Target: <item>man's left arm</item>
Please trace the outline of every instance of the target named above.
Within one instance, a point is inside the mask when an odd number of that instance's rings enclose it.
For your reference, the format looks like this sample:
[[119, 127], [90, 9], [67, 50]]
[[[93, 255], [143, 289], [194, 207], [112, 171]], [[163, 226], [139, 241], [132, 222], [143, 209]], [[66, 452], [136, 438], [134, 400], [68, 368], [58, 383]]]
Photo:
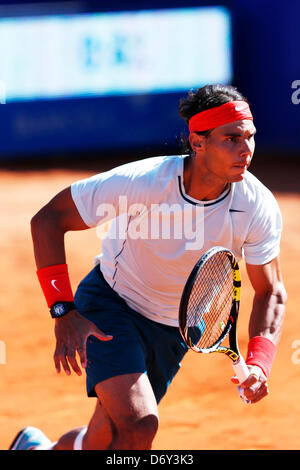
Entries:
[[267, 382], [276, 351], [276, 347], [279, 341], [281, 334], [287, 297], [281, 273], [279, 257], [266, 264], [262, 265], [256, 265], [246, 264], [247, 272], [255, 293], [254, 296], [252, 310], [249, 323], [249, 339], [248, 352], [246, 361], [250, 371], [250, 376], [242, 385], [245, 395], [252, 403], [256, 403], [269, 393]]

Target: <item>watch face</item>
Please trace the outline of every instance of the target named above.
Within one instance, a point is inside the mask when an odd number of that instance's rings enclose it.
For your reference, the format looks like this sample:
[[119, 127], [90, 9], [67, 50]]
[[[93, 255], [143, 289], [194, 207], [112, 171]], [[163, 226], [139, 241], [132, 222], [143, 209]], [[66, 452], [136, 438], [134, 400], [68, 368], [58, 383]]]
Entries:
[[63, 304], [58, 304], [54, 306], [53, 310], [56, 315], [60, 315], [64, 314], [65, 310], [65, 309]]

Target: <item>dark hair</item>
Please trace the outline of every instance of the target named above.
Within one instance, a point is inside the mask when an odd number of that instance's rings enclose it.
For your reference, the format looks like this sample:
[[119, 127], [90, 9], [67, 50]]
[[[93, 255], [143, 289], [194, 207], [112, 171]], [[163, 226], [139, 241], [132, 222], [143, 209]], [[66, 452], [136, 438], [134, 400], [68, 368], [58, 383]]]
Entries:
[[[227, 102], [240, 100], [248, 102], [247, 100], [235, 87], [228, 85], [214, 84], [216, 85], [206, 85], [195, 91], [190, 90], [187, 97], [180, 100], [179, 105], [179, 114], [185, 121], [188, 124], [191, 117], [198, 113], [221, 105]], [[184, 153], [191, 154], [192, 152], [187, 134], [181, 134], [181, 143]], [[208, 136], [212, 130], [212, 129], [197, 133], [200, 135]]]

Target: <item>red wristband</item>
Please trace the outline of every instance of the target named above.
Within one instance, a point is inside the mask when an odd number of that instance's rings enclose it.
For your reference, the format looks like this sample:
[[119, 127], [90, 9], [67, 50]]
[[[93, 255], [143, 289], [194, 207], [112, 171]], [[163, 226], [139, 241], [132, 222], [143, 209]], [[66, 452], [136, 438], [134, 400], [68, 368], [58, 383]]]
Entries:
[[270, 376], [271, 368], [275, 357], [276, 351], [276, 346], [272, 341], [265, 337], [259, 336], [251, 338], [248, 344], [248, 351], [247, 355], [246, 360], [247, 365], [255, 365], [260, 367], [267, 378]]
[[69, 302], [73, 302], [74, 298], [71, 286], [69, 277], [67, 264], [60, 264], [58, 265], [50, 266], [37, 270], [37, 275], [49, 308], [56, 302], [61, 301]]

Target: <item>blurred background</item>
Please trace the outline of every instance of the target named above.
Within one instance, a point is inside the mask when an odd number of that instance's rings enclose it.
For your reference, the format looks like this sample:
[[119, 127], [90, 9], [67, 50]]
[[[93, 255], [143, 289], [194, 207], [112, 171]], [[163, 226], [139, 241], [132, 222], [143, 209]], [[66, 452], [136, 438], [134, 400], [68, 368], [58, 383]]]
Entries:
[[234, 85], [249, 99], [257, 128], [257, 152], [266, 157], [298, 157], [300, 149], [300, 63], [299, 56], [300, 30], [299, 26], [300, 2], [296, 0], [227, 0], [216, 2], [184, 0], [120, 1], [20, 1], [16, 4], [8, 1], [0, 1], [0, 163], [26, 163], [37, 161], [49, 164], [81, 161], [82, 157], [99, 160], [114, 155], [132, 159], [155, 154], [180, 153], [179, 139], [186, 126], [178, 114], [178, 100], [191, 88], [195, 89], [207, 83], [229, 83]]

